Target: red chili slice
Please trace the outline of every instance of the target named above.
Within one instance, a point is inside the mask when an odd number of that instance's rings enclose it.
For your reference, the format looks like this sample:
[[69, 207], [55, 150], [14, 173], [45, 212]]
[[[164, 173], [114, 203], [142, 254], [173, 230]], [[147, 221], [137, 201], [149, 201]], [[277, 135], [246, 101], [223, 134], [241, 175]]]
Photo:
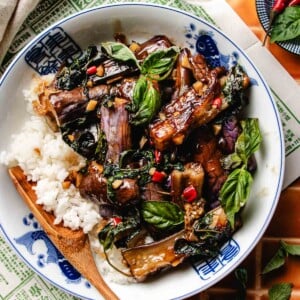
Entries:
[[163, 181], [165, 178], [165, 174], [163, 172], [155, 171], [152, 176], [152, 181], [158, 183], [164, 182]]
[[197, 191], [193, 185], [190, 185], [184, 189], [182, 194], [182, 198], [183, 197], [185, 201], [190, 202], [194, 202], [192, 201], [196, 200], [197, 196]]
[[217, 99], [216, 97], [213, 101], [212, 105], [216, 107], [218, 109], [220, 109], [222, 106], [222, 100], [219, 96]]
[[89, 76], [90, 75], [96, 74], [97, 70], [97, 67], [96, 66], [92, 66], [88, 68], [86, 72]]
[[114, 226], [115, 226], [122, 222], [122, 219], [119, 217], [113, 217], [112, 220]]

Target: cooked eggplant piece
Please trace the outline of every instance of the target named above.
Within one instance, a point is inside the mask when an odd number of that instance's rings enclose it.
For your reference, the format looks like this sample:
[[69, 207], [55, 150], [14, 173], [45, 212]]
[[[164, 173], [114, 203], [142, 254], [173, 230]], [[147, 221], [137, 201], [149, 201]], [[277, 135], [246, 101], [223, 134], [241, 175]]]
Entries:
[[195, 54], [197, 55], [191, 56], [189, 57], [189, 61], [195, 80], [202, 82], [207, 82], [207, 79], [211, 71], [208, 66], [204, 57], [200, 54]]
[[184, 230], [177, 233], [163, 240], [156, 242], [132, 248], [127, 249], [122, 251], [123, 258], [124, 258], [133, 276], [139, 281], [145, 280], [148, 276], [166, 268], [175, 267], [184, 261], [187, 255], [183, 254], [176, 254], [173, 247], [177, 239], [183, 238], [185, 234]]
[[196, 130], [191, 135], [190, 139], [193, 140], [190, 144], [190, 149], [193, 154], [192, 160], [201, 164], [205, 172], [205, 187], [203, 191], [205, 197], [211, 204], [219, 199], [218, 198], [219, 192], [228, 175], [228, 173], [223, 167], [221, 163], [221, 158], [224, 156], [219, 148], [218, 139], [213, 133], [209, 127], [204, 127]]
[[80, 87], [74, 89], [70, 91], [58, 91], [50, 94], [49, 98], [49, 102], [53, 110], [51, 110], [55, 117], [58, 126], [62, 126], [66, 123], [84, 116], [87, 111], [92, 110], [88, 107], [90, 99], [96, 101], [93, 110], [96, 111], [96, 106], [98, 105], [98, 101], [102, 99], [104, 96], [109, 95], [110, 87], [106, 85], [100, 85], [89, 89], [87, 94], [84, 88]]
[[184, 204], [183, 192], [186, 187], [192, 186], [195, 190], [197, 194], [194, 200], [199, 200], [202, 195], [202, 189], [204, 181], [204, 171], [200, 163], [190, 162], [185, 165], [183, 171], [177, 170], [173, 170], [171, 174], [171, 189], [172, 201], [183, 208]]
[[136, 58], [140, 60], [141, 60], [145, 59], [148, 55], [154, 52], [159, 50], [163, 50], [169, 48], [173, 45], [169, 39], [166, 36], [162, 35], [158, 35], [153, 37], [139, 45], [138, 49], [135, 53]]
[[[176, 267], [189, 257], [196, 256], [201, 259], [210, 258], [217, 255], [221, 245], [230, 238], [233, 233], [225, 213], [221, 207], [216, 208], [194, 222], [193, 231], [194, 229], [194, 237], [197, 237], [197, 240], [188, 240], [186, 230], [180, 231], [162, 240], [148, 244], [123, 250], [122, 254], [133, 276], [139, 281], [143, 281], [149, 276], [161, 270], [172, 267]], [[235, 230], [239, 225], [237, 223]]]
[[89, 199], [100, 205], [107, 205], [107, 204], [111, 205], [107, 195], [107, 179], [103, 176], [102, 172], [103, 174], [102, 166], [97, 164], [91, 163], [88, 168], [87, 172], [83, 177], [80, 183], [79, 189], [80, 195], [84, 198]]
[[105, 84], [103, 83], [109, 84], [122, 80], [123, 78], [132, 76], [138, 73], [139, 69], [136, 65], [128, 62], [123, 62], [112, 59], [107, 59], [99, 66], [97, 67], [101, 69], [101, 73], [99, 72], [94, 75], [91, 76], [90, 79], [94, 85]]
[[192, 129], [196, 128], [209, 122], [213, 119], [223, 110], [228, 106], [225, 101], [219, 106], [214, 105], [213, 99], [220, 97], [221, 89], [216, 72], [211, 72], [210, 81], [206, 89], [200, 97], [193, 87], [190, 89], [180, 97], [164, 107], [161, 112], [164, 116], [164, 120], [159, 120], [150, 125], [150, 135], [151, 139], [154, 144], [156, 149], [162, 151], [173, 145], [181, 145], [184, 141]]
[[226, 119], [225, 119], [222, 125], [222, 130], [219, 142], [220, 145], [222, 150], [225, 154], [229, 154], [234, 152], [235, 144], [239, 134], [240, 134], [241, 129], [238, 123], [238, 120], [236, 116], [232, 116]]
[[176, 69], [175, 91], [172, 96], [172, 99], [176, 99], [184, 94], [190, 87], [195, 80], [192, 73], [191, 66], [189, 62], [189, 60], [191, 56], [189, 49], [185, 48], [183, 48], [180, 53], [178, 57]]
[[101, 109], [101, 129], [105, 135], [107, 144], [108, 146], [106, 156], [106, 163], [115, 164], [119, 164], [119, 159], [121, 152], [131, 149], [132, 142], [131, 141], [131, 127], [129, 123], [129, 114], [126, 108], [128, 101], [125, 99], [119, 98], [115, 98], [115, 99], [110, 107], [102, 106]]
[[85, 198], [89, 199], [102, 206], [110, 205], [116, 208], [118, 208], [138, 203], [140, 197], [139, 188], [135, 179], [125, 178], [121, 180], [118, 180], [111, 182], [105, 177], [99, 169], [91, 164], [87, 173], [83, 177], [80, 184], [79, 189], [81, 196]]
[[248, 89], [249, 83], [249, 78], [238, 64], [230, 70], [225, 79], [223, 78], [224, 69], [220, 68], [215, 68], [207, 73], [205, 66], [202, 74], [207, 74], [203, 78], [199, 74], [199, 80], [185, 93], [180, 97], [172, 101], [162, 109], [160, 114], [164, 116], [163, 119], [157, 120], [150, 126], [150, 136], [154, 144], [156, 149], [162, 151], [175, 145], [181, 145], [185, 140], [190, 132], [194, 129], [209, 123], [224, 112], [229, 111], [229, 107], [239, 112], [246, 102], [244, 90]]

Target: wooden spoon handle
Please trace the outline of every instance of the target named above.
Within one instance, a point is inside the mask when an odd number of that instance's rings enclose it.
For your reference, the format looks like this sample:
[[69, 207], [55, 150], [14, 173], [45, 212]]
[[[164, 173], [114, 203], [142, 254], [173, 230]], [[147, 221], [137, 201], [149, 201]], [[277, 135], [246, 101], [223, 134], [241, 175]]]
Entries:
[[54, 218], [53, 214], [46, 212], [42, 207], [36, 203], [37, 197], [33, 187], [33, 183], [27, 181], [27, 179], [20, 167], [13, 167], [8, 170], [10, 176], [17, 190], [36, 218], [53, 243], [69, 262], [97, 289], [106, 300], [117, 300], [119, 299], [106, 283], [99, 273], [92, 254], [88, 237], [82, 230], [78, 230], [74, 231], [61, 225], [53, 225]]

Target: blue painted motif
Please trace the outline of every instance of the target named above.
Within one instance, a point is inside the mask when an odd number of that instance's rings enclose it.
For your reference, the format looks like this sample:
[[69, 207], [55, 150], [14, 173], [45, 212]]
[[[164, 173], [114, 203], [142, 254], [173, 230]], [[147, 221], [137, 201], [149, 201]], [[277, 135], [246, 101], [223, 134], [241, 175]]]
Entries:
[[230, 54], [224, 54], [220, 53], [216, 42], [213, 37], [213, 32], [208, 32], [201, 30], [199, 32], [194, 24], [190, 24], [186, 29], [185, 37], [187, 38], [187, 43], [191, 49], [195, 50], [198, 53], [204, 56], [209, 66], [213, 68], [220, 66], [224, 66], [226, 69], [230, 69], [232, 66], [236, 65], [239, 57], [237, 52], [233, 52]]
[[[20, 244], [25, 246], [27, 250], [31, 255], [36, 255], [33, 251], [33, 246], [35, 242], [42, 240], [45, 244], [47, 251], [47, 255], [42, 254], [37, 254], [37, 266], [41, 268], [45, 267], [48, 263], [53, 263], [57, 264], [63, 274], [67, 278], [67, 282], [77, 283], [81, 282], [82, 278], [81, 274], [67, 261], [59, 251], [53, 244], [46, 234], [40, 227], [37, 221], [33, 217], [32, 213], [30, 213], [22, 219], [24, 225], [34, 228], [36, 230], [30, 231], [15, 239], [16, 243]], [[86, 284], [86, 287], [90, 287], [90, 284]]]
[[[208, 32], [201, 30], [197, 31], [196, 25], [192, 23], [184, 29], [186, 30], [185, 37], [187, 38], [186, 42], [191, 49], [204, 56], [209, 66], [213, 68], [220, 66], [224, 67], [228, 70], [238, 64], [239, 56], [238, 52], [234, 51], [230, 54], [226, 54], [220, 53], [216, 42], [213, 37], [213, 32]], [[257, 80], [250, 78], [252, 85], [258, 85]]]
[[52, 29], [35, 44], [29, 49], [25, 56], [25, 60], [29, 66], [30, 66], [41, 75], [45, 75], [57, 72], [61, 64], [71, 58], [79, 57], [81, 53], [81, 49], [75, 42], [61, 27], [56, 27]]
[[202, 260], [197, 262], [193, 262], [192, 265], [195, 270], [200, 277], [201, 279], [206, 280], [210, 279], [216, 273], [220, 270], [237, 256], [240, 251], [240, 247], [234, 239], [231, 239], [221, 248], [218, 256], [212, 259], [203, 262]]

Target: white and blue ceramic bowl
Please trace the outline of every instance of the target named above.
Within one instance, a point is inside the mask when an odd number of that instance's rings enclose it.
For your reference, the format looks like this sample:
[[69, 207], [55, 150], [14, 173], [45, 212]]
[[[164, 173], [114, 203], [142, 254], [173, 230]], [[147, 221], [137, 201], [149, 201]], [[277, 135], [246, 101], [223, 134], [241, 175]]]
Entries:
[[[244, 67], [252, 81], [250, 104], [247, 109], [248, 117], [259, 117], [263, 138], [263, 143], [257, 155], [258, 169], [255, 176], [250, 198], [243, 212], [244, 225], [221, 250], [219, 256], [208, 261], [189, 263], [144, 283], [128, 285], [109, 284], [121, 299], [182, 299], [204, 290], [215, 284], [232, 271], [245, 259], [261, 238], [271, 219], [277, 204], [281, 189], [284, 167], [284, 142], [279, 115], [267, 84], [254, 64], [238, 46], [218, 29], [201, 19], [182, 11], [168, 7], [146, 4], [120, 4], [100, 7], [80, 12], [57, 23], [43, 32], [20, 52], [3, 76], [0, 82], [0, 151], [7, 149], [12, 134], [18, 132], [27, 117], [22, 90], [28, 88], [33, 74], [46, 74], [56, 71], [60, 64], [67, 56], [75, 55], [88, 46], [106, 40], [112, 40], [115, 28], [124, 32], [129, 40], [143, 41], [157, 34], [164, 34], [171, 38], [177, 45], [189, 47], [193, 52], [197, 51], [203, 54], [211, 64], [228, 66], [238, 62]], [[36, 272], [53, 284], [67, 292], [84, 299], [100, 299], [98, 292], [83, 278], [69, 264], [53, 246], [17, 193], [7, 174], [6, 167], [0, 166], [0, 227], [3, 234], [17, 254]]]

